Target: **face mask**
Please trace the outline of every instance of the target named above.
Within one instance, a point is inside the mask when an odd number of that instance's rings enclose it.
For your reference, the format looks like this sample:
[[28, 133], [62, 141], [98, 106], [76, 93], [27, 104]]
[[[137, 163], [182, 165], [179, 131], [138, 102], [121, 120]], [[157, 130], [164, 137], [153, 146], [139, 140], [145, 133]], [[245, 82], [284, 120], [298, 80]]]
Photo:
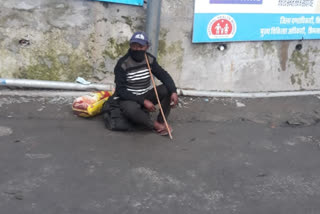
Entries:
[[146, 51], [140, 50], [131, 50], [130, 48], [130, 52], [129, 52], [131, 57], [136, 61], [139, 62], [143, 61], [145, 59], [145, 55]]

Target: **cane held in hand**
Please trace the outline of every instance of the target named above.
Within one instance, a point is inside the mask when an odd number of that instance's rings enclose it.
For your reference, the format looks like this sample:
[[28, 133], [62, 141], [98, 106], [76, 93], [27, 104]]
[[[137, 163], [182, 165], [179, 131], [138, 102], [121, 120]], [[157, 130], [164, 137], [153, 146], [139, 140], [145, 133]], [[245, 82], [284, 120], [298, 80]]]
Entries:
[[151, 70], [149, 62], [147, 55], [146, 53], [145, 56], [145, 57], [148, 68], [152, 82], [153, 86], [156, 96], [157, 100], [160, 110], [161, 113], [165, 124], [166, 128], [168, 131], [170, 138], [171, 139], [173, 139], [171, 132], [171, 131], [168, 124], [162, 108], [159, 98], [158, 93], [156, 87], [156, 86]]

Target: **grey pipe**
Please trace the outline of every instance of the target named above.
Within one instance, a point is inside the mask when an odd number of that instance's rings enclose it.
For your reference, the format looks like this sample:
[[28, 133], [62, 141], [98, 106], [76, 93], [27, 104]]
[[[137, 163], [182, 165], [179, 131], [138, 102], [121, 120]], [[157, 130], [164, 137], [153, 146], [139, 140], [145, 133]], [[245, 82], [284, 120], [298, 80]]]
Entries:
[[157, 57], [158, 48], [159, 34], [160, 26], [161, 8], [162, 0], [148, 0], [147, 3], [147, 15], [146, 32], [151, 42], [151, 46], [149, 50], [150, 53], [156, 57]]
[[[35, 88], [42, 89], [71, 90], [84, 91], [95, 90], [110, 91], [114, 88], [114, 84], [96, 84], [84, 85], [77, 83], [66, 82], [50, 81], [35, 80], [17, 79], [0, 79], [0, 86]], [[200, 91], [194, 90], [190, 90], [178, 89], [178, 94], [185, 96], [210, 97], [222, 97], [245, 98], [263, 98], [278, 97], [301, 96], [320, 95], [320, 91], [295, 91], [273, 92], [243, 92], [239, 93], [231, 92]], [[9, 91], [0, 91], [0, 95], [21, 95], [21, 92], [18, 93]], [[61, 93], [59, 92], [57, 96], [59, 95], [63, 96], [67, 93], [74, 95], [76, 95], [72, 93], [66, 92]], [[41, 92], [41, 95], [47, 96], [48, 92]], [[26, 96], [30, 95], [33, 93], [27, 92]]]
[[0, 86], [18, 87], [31, 88], [49, 89], [53, 89], [62, 90], [60, 89], [69, 90], [77, 90], [81, 91], [94, 90], [102, 90], [100, 91], [108, 90], [112, 90], [112, 86], [111, 84], [107, 85], [101, 84], [93, 84], [85, 85], [77, 83], [68, 82], [50, 81], [37, 80], [19, 79], [0, 79]]
[[234, 92], [227, 92], [207, 91], [187, 90], [182, 89], [178, 89], [178, 94], [184, 96], [206, 97], [220, 97], [241, 98], [263, 98], [282, 97], [303, 96], [305, 96], [320, 95], [320, 91], [319, 90], [311, 91], [295, 91], [265, 92], [238, 92], [240, 93]]

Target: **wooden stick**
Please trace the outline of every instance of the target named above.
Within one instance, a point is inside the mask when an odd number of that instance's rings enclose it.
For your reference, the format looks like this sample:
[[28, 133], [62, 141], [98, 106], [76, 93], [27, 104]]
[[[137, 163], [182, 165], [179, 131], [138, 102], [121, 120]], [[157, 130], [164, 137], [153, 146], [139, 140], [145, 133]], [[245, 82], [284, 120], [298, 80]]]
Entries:
[[171, 141], [173, 138], [171, 133], [171, 129], [170, 131], [169, 126], [168, 124], [162, 108], [159, 98], [158, 93], [156, 87], [156, 86], [151, 70], [149, 62], [147, 55], [146, 53], [145, 56], [145, 57], [148, 68], [152, 82], [156, 96], [160, 110], [161, 113], [166, 127], [167, 128]]

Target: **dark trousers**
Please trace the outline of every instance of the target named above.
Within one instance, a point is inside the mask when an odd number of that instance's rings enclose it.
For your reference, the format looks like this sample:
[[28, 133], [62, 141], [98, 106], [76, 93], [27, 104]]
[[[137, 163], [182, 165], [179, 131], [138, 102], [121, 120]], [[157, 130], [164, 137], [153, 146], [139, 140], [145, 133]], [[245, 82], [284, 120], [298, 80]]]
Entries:
[[[151, 129], [153, 129], [153, 121], [152, 121], [148, 111], [144, 107], [144, 106], [140, 104], [135, 101], [127, 100], [120, 100], [120, 107], [126, 117], [132, 122], [136, 124], [143, 125]], [[157, 86], [157, 90], [161, 104], [162, 108], [166, 118], [167, 118], [170, 112], [171, 107], [170, 106], [170, 95], [167, 89], [164, 85], [159, 85], [161, 86]], [[156, 95], [153, 88], [149, 91], [144, 95], [140, 95], [145, 99], [150, 100], [154, 105], [158, 104], [157, 101]], [[161, 123], [165, 122], [164, 121], [161, 114], [160, 109], [157, 117], [157, 121]]]

